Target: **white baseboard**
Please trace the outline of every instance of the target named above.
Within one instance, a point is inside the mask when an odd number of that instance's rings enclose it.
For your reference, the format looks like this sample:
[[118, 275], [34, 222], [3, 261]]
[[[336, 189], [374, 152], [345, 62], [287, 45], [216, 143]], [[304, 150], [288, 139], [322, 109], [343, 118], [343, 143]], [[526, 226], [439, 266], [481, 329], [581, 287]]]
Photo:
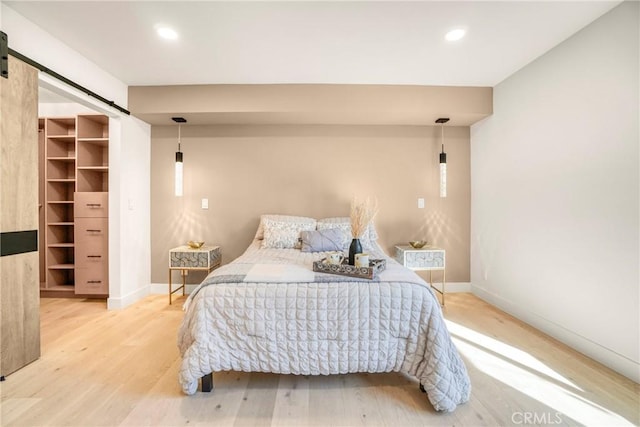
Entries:
[[523, 307], [490, 292], [476, 285], [471, 285], [471, 290], [474, 295], [508, 313], [522, 321], [534, 327], [593, 359], [634, 381], [640, 384], [640, 364], [603, 346], [536, 314]]
[[[467, 282], [446, 282], [445, 287], [445, 293], [460, 293], [471, 292], [471, 283]], [[433, 282], [432, 287], [442, 291], [442, 284]]]
[[107, 310], [116, 310], [123, 309], [128, 306], [143, 298], [149, 294], [149, 286], [145, 286], [140, 288], [135, 291], [130, 293], [125, 296], [117, 298], [109, 297], [107, 300]]
[[[152, 283], [149, 287], [149, 294], [168, 294], [168, 283]], [[186, 284], [185, 294], [190, 294], [198, 285], [196, 284]], [[178, 285], [172, 282], [173, 289], [176, 289]], [[173, 295], [177, 295], [177, 293]]]

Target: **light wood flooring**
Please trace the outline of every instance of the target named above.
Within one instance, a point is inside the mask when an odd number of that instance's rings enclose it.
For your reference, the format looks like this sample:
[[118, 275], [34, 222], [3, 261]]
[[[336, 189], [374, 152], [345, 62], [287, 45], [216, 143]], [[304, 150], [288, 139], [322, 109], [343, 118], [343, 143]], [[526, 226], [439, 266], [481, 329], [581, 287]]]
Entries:
[[537, 425], [636, 425], [640, 423], [639, 386], [469, 294], [447, 295], [446, 317], [453, 337], [468, 368], [473, 388], [470, 401], [450, 413], [436, 413], [414, 379], [398, 373], [380, 374], [359, 374], [309, 377], [303, 376], [229, 372], [214, 374], [214, 392], [183, 396], [177, 380], [180, 359], [176, 345], [176, 333], [182, 317], [182, 297], [169, 307], [166, 296], [150, 296], [123, 311], [106, 311], [105, 302], [73, 299], [43, 299], [41, 303], [42, 358], [10, 376], [1, 384], [0, 426], [170, 426], [229, 425], [318, 426]]

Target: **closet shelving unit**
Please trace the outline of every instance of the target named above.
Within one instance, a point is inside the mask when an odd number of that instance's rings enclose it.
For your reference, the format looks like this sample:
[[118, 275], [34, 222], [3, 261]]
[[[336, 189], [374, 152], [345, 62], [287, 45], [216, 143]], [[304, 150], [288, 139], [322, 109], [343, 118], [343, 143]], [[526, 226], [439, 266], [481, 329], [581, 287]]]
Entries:
[[92, 116], [85, 115], [78, 117], [77, 157], [78, 162], [77, 167], [77, 192], [108, 192], [108, 158], [109, 136], [108, 117], [100, 115]]
[[77, 154], [77, 189], [75, 203], [75, 218], [76, 264], [75, 269], [76, 277], [75, 294], [98, 295], [108, 295], [108, 191], [109, 125], [107, 116], [98, 115], [84, 115], [78, 117]]
[[[108, 117], [102, 115], [84, 114], [73, 117], [52, 117], [39, 119], [44, 127], [44, 207], [44, 222], [45, 230], [41, 230], [41, 238], [45, 238], [44, 269], [46, 277], [41, 279], [41, 295], [46, 296], [62, 296], [83, 295], [108, 296], [107, 234], [108, 212], [107, 206], [108, 192], [108, 152], [109, 146]], [[84, 223], [87, 216], [100, 216], [89, 221], [100, 221], [100, 233], [92, 233], [92, 242], [97, 241], [99, 245], [88, 246], [82, 233], [97, 227], [86, 227]], [[87, 278], [87, 274], [95, 276], [92, 270], [100, 270], [100, 279]], [[79, 286], [78, 275], [92, 286]], [[86, 259], [101, 261], [88, 266]], [[82, 231], [78, 230], [78, 223], [83, 225]]]
[[46, 280], [43, 288], [49, 291], [73, 293], [74, 277], [74, 195], [76, 184], [76, 117], [64, 117], [62, 118], [48, 118], [44, 119], [45, 137], [45, 184], [46, 206], [45, 210], [46, 242]]

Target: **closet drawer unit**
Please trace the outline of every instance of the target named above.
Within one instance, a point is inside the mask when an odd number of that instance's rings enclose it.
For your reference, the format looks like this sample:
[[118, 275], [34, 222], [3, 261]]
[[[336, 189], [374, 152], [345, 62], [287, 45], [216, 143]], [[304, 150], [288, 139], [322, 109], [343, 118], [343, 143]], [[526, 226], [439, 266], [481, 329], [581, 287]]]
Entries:
[[99, 217], [104, 218], [108, 217], [108, 192], [75, 192], [75, 203], [74, 214], [76, 218], [84, 218], [82, 217], [94, 218]]
[[84, 268], [99, 264], [108, 262], [108, 220], [105, 218], [76, 218], [74, 239], [75, 241], [75, 263], [77, 267]]
[[75, 294], [88, 295], [106, 295], [109, 293], [107, 264], [103, 264], [103, 268], [75, 268]]
[[[108, 218], [76, 218], [75, 223], [74, 238], [75, 236], [76, 254], [85, 247], [90, 248], [94, 248], [100, 245], [108, 243]], [[107, 246], [104, 247], [106, 251]]]
[[104, 295], [108, 294], [108, 218], [76, 218], [75, 223], [74, 237], [75, 243], [75, 294], [95, 294]]
[[91, 268], [89, 269], [99, 268], [108, 265], [107, 252], [108, 254], [106, 238], [105, 243], [97, 245], [92, 241], [90, 245], [82, 246], [75, 254], [75, 264], [76, 268]]

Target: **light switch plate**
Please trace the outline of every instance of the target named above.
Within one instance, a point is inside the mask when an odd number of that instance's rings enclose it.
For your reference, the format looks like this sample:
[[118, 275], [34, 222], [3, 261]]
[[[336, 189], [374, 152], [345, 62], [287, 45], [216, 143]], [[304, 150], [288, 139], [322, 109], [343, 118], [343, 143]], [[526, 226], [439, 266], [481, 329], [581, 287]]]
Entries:
[[418, 208], [420, 209], [424, 209], [425, 207], [425, 199], [423, 198], [418, 198]]
[[209, 202], [207, 198], [203, 198], [201, 202], [201, 208], [204, 209], [209, 209]]

